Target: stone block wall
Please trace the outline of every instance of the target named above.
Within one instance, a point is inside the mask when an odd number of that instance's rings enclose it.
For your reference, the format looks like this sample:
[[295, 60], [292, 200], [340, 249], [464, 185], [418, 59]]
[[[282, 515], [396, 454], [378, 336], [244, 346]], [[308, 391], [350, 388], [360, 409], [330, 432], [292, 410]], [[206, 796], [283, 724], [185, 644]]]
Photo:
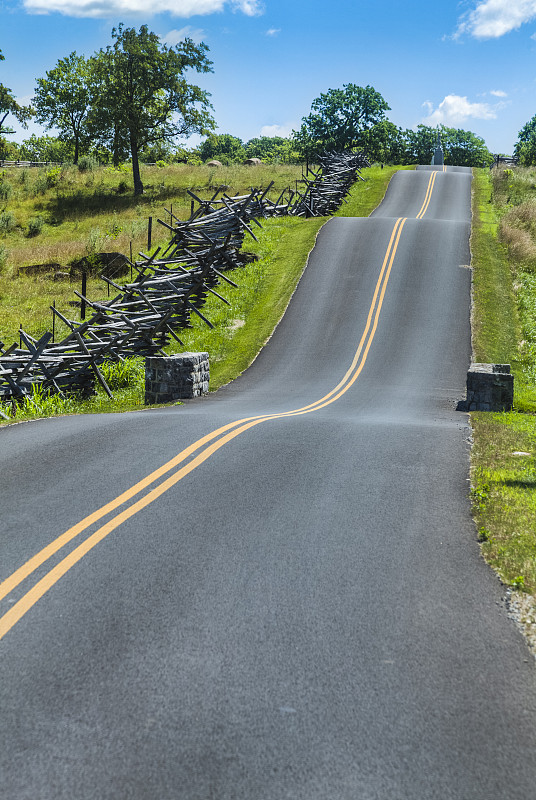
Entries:
[[146, 358], [145, 367], [145, 404], [168, 403], [183, 399], [191, 399], [208, 393], [209, 385], [209, 354], [205, 352], [199, 353], [192, 353], [186, 352], [171, 356], [154, 356]]
[[510, 373], [510, 364], [492, 364], [472, 363], [467, 375], [467, 401], [466, 406], [468, 411], [507, 411], [511, 410], [513, 403], [514, 382], [513, 377]]

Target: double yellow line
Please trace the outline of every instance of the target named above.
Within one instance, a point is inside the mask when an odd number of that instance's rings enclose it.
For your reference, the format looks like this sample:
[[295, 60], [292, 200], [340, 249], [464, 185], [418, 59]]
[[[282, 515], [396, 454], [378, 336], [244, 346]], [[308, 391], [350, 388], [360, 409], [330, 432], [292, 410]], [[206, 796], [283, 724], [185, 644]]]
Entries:
[[129, 502], [146, 489], [169, 473], [173, 473], [144, 495], [121, 511], [92, 533], [55, 565], [22, 596], [0, 619], [0, 640], [27, 613], [50, 588], [92, 549], [123, 523], [148, 506], [192, 472], [231, 440], [255, 426], [268, 421], [311, 413], [332, 404], [348, 391], [357, 379], [364, 366], [377, 329], [380, 313], [392, 267], [406, 218], [399, 218], [394, 225], [375, 289], [362, 336], [350, 366], [343, 378], [333, 390], [312, 404], [287, 412], [241, 419], [221, 427], [195, 442], [169, 461], [118, 496], [66, 531], [25, 563], [0, 584], [0, 600], [2, 600], [46, 562], [96, 523]]
[[[363, 370], [376, 332], [388, 282], [402, 232], [407, 219], [400, 217], [395, 222], [377, 281], [363, 333], [349, 368], [341, 380], [333, 390], [312, 404], [287, 412], [246, 418], [232, 422], [204, 436], [121, 494], [67, 530], [20, 567], [0, 584], [0, 602], [50, 559], [97, 523], [126, 504], [130, 504], [91, 533], [79, 544], [53, 566], [0, 617], [0, 640], [4, 637], [19, 620], [76, 564], [99, 543], [126, 521], [151, 504], [207, 460], [220, 449], [239, 435], [264, 422], [312, 413], [334, 403], [351, 388]], [[422, 219], [429, 205], [437, 173], [431, 175], [424, 201], [416, 219]], [[148, 488], [146, 493], [137, 500], [134, 499]], [[166, 476], [153, 489], [149, 488]]]
[[420, 210], [417, 215], [415, 219], [422, 219], [428, 208], [431, 198], [436, 178], [439, 172], [436, 171], [431, 172], [426, 193], [425, 198]]

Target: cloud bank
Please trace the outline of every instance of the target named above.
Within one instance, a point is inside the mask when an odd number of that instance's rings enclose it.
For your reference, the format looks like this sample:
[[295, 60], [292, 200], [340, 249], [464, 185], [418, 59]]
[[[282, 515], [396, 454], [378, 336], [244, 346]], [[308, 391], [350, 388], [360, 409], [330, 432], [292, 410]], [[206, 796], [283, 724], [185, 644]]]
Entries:
[[462, 17], [455, 34], [455, 38], [466, 33], [477, 39], [485, 39], [498, 38], [514, 30], [518, 29], [524, 24], [536, 18], [536, 0], [484, 0], [477, 3], [476, 7]]
[[67, 16], [75, 17], [108, 18], [126, 16], [153, 16], [160, 13], [168, 13], [176, 17], [188, 18], [195, 15], [205, 15], [220, 12], [227, 6], [248, 16], [256, 16], [263, 13], [263, 6], [261, 0], [23, 0], [24, 7], [28, 12], [37, 14], [60, 13]]

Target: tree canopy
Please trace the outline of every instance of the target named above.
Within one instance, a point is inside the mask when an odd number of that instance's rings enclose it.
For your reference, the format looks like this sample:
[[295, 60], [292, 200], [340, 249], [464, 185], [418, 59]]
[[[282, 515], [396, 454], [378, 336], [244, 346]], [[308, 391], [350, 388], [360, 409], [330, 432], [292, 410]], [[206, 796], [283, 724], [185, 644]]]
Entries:
[[111, 33], [115, 43], [96, 54], [92, 61], [92, 77], [99, 89], [92, 110], [92, 125], [102, 139], [111, 143], [115, 152], [117, 146], [128, 142], [132, 161], [135, 194], [141, 194], [143, 190], [139, 169], [139, 151], [155, 142], [195, 133], [208, 134], [214, 127], [214, 121], [209, 112], [210, 106], [208, 93], [197, 86], [187, 82], [184, 73], [190, 69], [200, 72], [212, 72], [212, 64], [206, 55], [208, 48], [204, 43], [197, 45], [188, 37], [174, 47], [168, 47], [143, 24], [138, 31], [121, 25]]
[[311, 158], [325, 150], [341, 150], [358, 147], [363, 147], [366, 143], [367, 134], [373, 126], [382, 121], [390, 107], [379, 92], [371, 86], [362, 87], [349, 83], [341, 89], [330, 89], [312, 102], [311, 113], [302, 119], [300, 131], [293, 131], [293, 137], [298, 150], [306, 157]]
[[204, 162], [212, 159], [216, 159], [226, 164], [244, 161], [246, 155], [243, 143], [241, 139], [230, 134], [210, 134], [206, 140], [202, 142], [198, 149], [200, 157]]
[[514, 155], [518, 158], [520, 163], [525, 166], [532, 166], [536, 164], [536, 116], [533, 116], [522, 128], [518, 135], [518, 140], [515, 145], [514, 150]]
[[90, 66], [84, 57], [72, 51], [69, 56], [58, 61], [56, 67], [46, 73], [46, 77], [38, 79], [34, 97], [32, 101], [36, 110], [36, 119], [48, 129], [55, 128], [59, 131], [59, 139], [73, 146], [73, 157], [74, 163], [78, 162], [81, 141], [87, 138], [87, 121], [92, 99], [90, 80]]

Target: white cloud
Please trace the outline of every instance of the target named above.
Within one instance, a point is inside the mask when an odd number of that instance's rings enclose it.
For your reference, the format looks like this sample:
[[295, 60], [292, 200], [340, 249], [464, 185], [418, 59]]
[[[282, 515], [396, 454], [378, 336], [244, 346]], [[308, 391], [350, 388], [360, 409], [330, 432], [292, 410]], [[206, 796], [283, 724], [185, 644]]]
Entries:
[[427, 102], [423, 104], [429, 112], [428, 116], [421, 121], [425, 124], [432, 126], [440, 124], [455, 126], [470, 118], [479, 119], [495, 119], [497, 115], [496, 112], [498, 106], [493, 107], [486, 103], [470, 103], [467, 98], [456, 95], [447, 95], [434, 111], [433, 103]]
[[183, 41], [185, 38], [189, 38], [198, 43], [203, 40], [204, 32], [200, 29], [194, 29], [190, 26], [186, 26], [178, 30], [174, 29], [162, 36], [160, 36], [161, 41], [168, 46], [172, 47]]
[[223, 11], [225, 6], [229, 4], [233, 11], [240, 11], [249, 16], [255, 16], [263, 13], [263, 7], [260, 0], [23, 0], [24, 8], [31, 13], [46, 14], [55, 12], [74, 17], [107, 18], [138, 15], [151, 16], [161, 13], [168, 13], [173, 16], [187, 18], [196, 15], [205, 15]]
[[266, 35], [271, 37], [274, 36], [275, 36], [281, 32], [281, 29], [273, 28], [271, 28], [266, 31]]
[[497, 97], [504, 98], [508, 96], [507, 93], [501, 90], [492, 90], [491, 89], [490, 94]]
[[519, 28], [536, 17], [536, 0], [480, 0], [474, 9], [462, 16], [455, 34], [455, 38], [466, 32], [475, 38], [480, 39], [498, 38], [510, 32]]
[[235, 9], [241, 11], [245, 14], [249, 16], [258, 16], [264, 13], [264, 8], [263, 3], [259, 0], [233, 0], [233, 5]]
[[298, 125], [291, 123], [287, 123], [282, 125], [276, 124], [263, 126], [259, 135], [273, 138], [271, 137], [281, 137], [285, 138], [289, 137], [292, 131]]

